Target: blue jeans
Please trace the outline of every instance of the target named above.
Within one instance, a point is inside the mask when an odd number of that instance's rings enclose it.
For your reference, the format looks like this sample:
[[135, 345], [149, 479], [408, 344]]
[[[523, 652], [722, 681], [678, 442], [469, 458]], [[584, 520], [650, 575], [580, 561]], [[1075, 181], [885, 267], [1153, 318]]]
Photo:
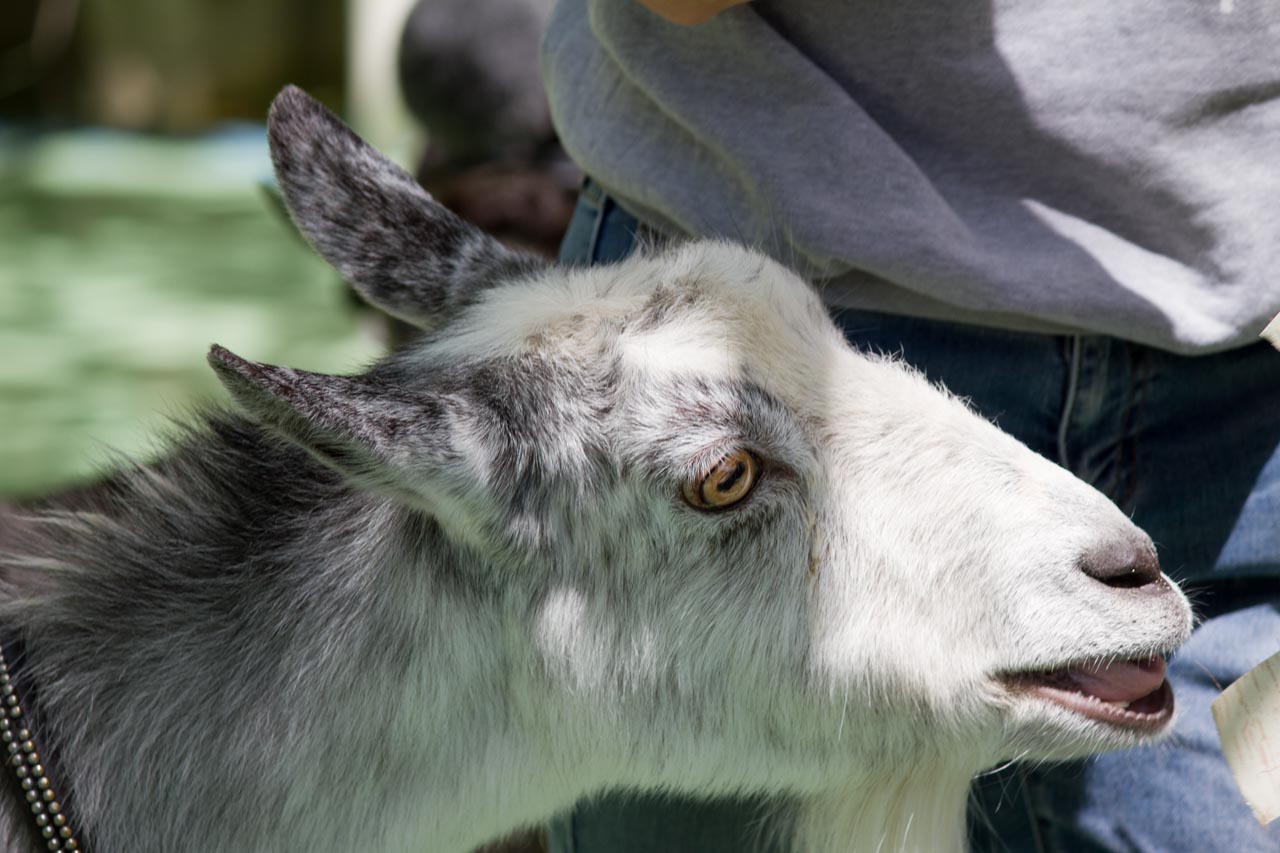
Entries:
[[[1098, 335], [1049, 336], [858, 311], [842, 311], [833, 316], [856, 347], [898, 353], [1039, 453], [1057, 461], [1108, 495], [1154, 538], [1166, 572], [1185, 584], [1201, 620], [1191, 639], [1170, 661], [1168, 672], [1180, 710], [1170, 739], [1150, 747], [1049, 766], [1011, 768], [981, 777], [974, 785], [969, 821], [975, 851], [1120, 851], [1249, 853], [1280, 850], [1280, 821], [1265, 830], [1252, 819], [1221, 755], [1209, 705], [1223, 686], [1280, 649], [1280, 355], [1265, 344], [1193, 359]], [[549, 828], [550, 853], [739, 853], [756, 843], [761, 804], [741, 801], [697, 802], [622, 793], [584, 802]], [[642, 225], [588, 181], [562, 247], [563, 261], [600, 264], [627, 256]]]

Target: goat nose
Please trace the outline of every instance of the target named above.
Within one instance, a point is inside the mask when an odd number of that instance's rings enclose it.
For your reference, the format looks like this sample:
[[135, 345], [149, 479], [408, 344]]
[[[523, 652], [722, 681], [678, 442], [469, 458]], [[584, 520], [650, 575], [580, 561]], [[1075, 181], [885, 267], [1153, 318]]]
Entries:
[[1108, 539], [1087, 550], [1080, 560], [1079, 567], [1088, 576], [1109, 587], [1120, 589], [1135, 589], [1155, 586], [1168, 587], [1163, 581], [1160, 566], [1154, 545], [1146, 535], [1136, 530], [1130, 534]]

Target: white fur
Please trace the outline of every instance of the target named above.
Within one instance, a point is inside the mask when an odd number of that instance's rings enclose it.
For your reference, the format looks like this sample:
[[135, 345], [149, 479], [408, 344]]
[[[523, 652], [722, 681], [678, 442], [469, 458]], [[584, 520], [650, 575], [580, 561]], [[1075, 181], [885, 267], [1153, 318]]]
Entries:
[[[960, 850], [968, 781], [983, 768], [1013, 757], [1059, 758], [1133, 744], [1136, 738], [1038, 702], [1012, 696], [991, 680], [999, 672], [1166, 651], [1185, 638], [1190, 617], [1180, 594], [1142, 602], [1086, 578], [1075, 565], [1082, 551], [1108, 537], [1136, 535], [1129, 521], [1100, 494], [1010, 438], [901, 364], [849, 350], [810, 290], [783, 268], [736, 247], [705, 242], [601, 270], [557, 274], [491, 291], [460, 319], [459, 331], [423, 348], [423, 361], [514, 357], [533, 350], [566, 359], [618, 357], [631, 402], [614, 416], [618, 448], [634, 453], [665, 440], [695, 468], [736, 440], [708, 424], [684, 423], [667, 408], [679, 402], [650, 389], [671, 381], [751, 382], [785, 405], [799, 429], [771, 449], [798, 477], [793, 490], [759, 497], [795, 514], [794, 543], [772, 542], [767, 553], [784, 561], [741, 569], [758, 578], [739, 598], [725, 600], [708, 578], [682, 577], [675, 598], [666, 582], [637, 578], [622, 600], [614, 583], [560, 583], [541, 592], [527, 627], [512, 636], [515, 670], [535, 672], [514, 702], [526, 712], [519, 743], [506, 743], [457, 779], [457, 798], [431, 810], [421, 838], [447, 839], [450, 826], [474, 828], [455, 843], [456, 850], [523, 822], [533, 822], [591, 792], [618, 787], [716, 795], [763, 792], [793, 798], [796, 849], [820, 853], [872, 850]], [[645, 538], [680, 538], [682, 527], [717, 524], [676, 510], [636, 509], [652, 497], [625, 490], [580, 519], [603, 530], [660, 523], [633, 537], [635, 563], [645, 565]], [[705, 297], [647, 330], [629, 321], [661, 287], [697, 290]], [[581, 570], [606, 575], [628, 569], [598, 561]]]

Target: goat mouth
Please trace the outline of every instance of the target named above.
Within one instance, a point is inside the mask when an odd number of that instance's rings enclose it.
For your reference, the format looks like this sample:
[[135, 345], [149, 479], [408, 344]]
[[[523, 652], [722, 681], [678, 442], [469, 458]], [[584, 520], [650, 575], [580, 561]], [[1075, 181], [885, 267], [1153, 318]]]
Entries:
[[1073, 665], [1049, 671], [1016, 673], [1004, 676], [1001, 681], [1016, 692], [1048, 702], [1085, 717], [1117, 727], [1139, 732], [1157, 732], [1172, 719], [1174, 708], [1173, 692], [1165, 676], [1165, 660], [1158, 658], [1126, 660], [1105, 664]]

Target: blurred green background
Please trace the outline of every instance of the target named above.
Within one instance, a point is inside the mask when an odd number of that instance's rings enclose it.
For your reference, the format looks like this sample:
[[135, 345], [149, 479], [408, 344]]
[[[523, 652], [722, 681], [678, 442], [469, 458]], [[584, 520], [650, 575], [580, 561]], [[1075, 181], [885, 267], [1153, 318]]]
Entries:
[[262, 122], [272, 95], [286, 82], [296, 82], [340, 110], [346, 79], [346, 11], [341, 0], [7, 0], [0, 21], [0, 497], [32, 497], [90, 480], [113, 454], [146, 455], [165, 418], [222, 395], [203, 357], [214, 340], [252, 358], [323, 371], [354, 370], [381, 350], [338, 279], [291, 232], [260, 185], [270, 174]]

